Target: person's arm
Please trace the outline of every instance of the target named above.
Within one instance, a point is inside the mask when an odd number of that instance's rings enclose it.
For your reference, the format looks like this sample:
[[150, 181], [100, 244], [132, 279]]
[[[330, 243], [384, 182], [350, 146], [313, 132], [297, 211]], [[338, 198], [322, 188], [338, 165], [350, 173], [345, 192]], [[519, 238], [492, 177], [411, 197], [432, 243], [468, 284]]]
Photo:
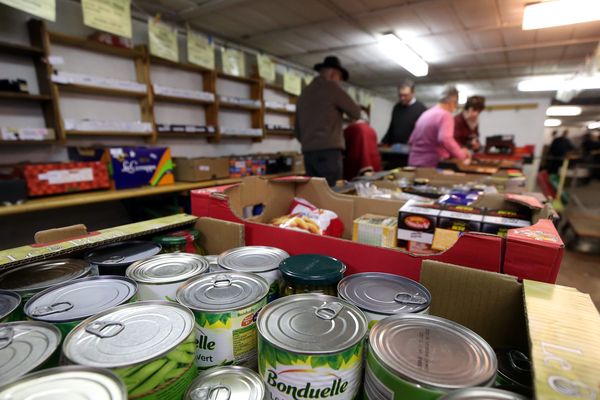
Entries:
[[336, 89], [335, 102], [336, 107], [348, 115], [351, 119], [356, 120], [360, 119], [361, 108], [354, 101], [346, 92], [341, 86], [335, 84]]
[[446, 114], [442, 119], [442, 121], [438, 131], [438, 142], [449, 152], [451, 156], [458, 159], [463, 160], [467, 158], [467, 154], [459, 145], [454, 138], [454, 119], [451, 114]]

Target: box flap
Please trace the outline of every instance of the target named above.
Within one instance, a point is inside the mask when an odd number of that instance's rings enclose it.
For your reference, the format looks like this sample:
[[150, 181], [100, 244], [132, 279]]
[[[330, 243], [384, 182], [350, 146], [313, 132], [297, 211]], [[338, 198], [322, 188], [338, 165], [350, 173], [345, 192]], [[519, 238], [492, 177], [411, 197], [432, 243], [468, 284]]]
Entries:
[[537, 399], [599, 399], [600, 383], [600, 316], [589, 295], [580, 292], [573, 288], [526, 280], [523, 285], [532, 359], [534, 372], [534, 386]]
[[200, 233], [199, 238], [199, 242], [201, 246], [208, 254], [217, 255], [227, 250], [245, 245], [244, 233], [244, 228], [243, 224], [234, 223], [207, 217], [200, 217], [194, 226]]
[[551, 221], [546, 219], [541, 219], [533, 225], [528, 227], [509, 229], [507, 235], [507, 239], [510, 241], [517, 241], [526, 242], [531, 244], [540, 245], [548, 247], [564, 247], [563, 242]]

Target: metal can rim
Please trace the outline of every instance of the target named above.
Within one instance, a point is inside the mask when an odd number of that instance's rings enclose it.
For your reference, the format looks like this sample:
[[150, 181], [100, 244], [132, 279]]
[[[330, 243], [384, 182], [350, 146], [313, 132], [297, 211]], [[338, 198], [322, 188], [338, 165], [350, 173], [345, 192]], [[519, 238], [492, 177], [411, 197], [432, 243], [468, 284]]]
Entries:
[[8, 296], [13, 297], [17, 300], [13, 307], [7, 310], [4, 314], [0, 314], [0, 320], [1, 320], [10, 315], [20, 306], [22, 299], [19, 293], [12, 291], [8, 290], [0, 289], [0, 295], [4, 295]]
[[[128, 266], [125, 272], [127, 277], [139, 284], [150, 285], [158, 285], [174, 283], [184, 282], [208, 271], [210, 265], [204, 256], [188, 253], [169, 253], [167, 254], [158, 254], [149, 258], [133, 262], [132, 264]], [[188, 257], [198, 258], [198, 261], [202, 264], [203, 268], [191, 275], [187, 275], [182, 278], [169, 277], [165, 278], [157, 278], [153, 280], [149, 278], [145, 278], [141, 275], [136, 275], [139, 271], [149, 267], [144, 264], [158, 260], [167, 259], [171, 257], [182, 257], [181, 255]]]
[[[63, 262], [67, 261], [74, 264], [78, 264], [83, 267], [81, 274], [71, 279], [79, 279], [89, 274], [92, 268], [91, 264], [87, 260], [83, 260], [71, 258], [62, 258], [60, 259], [51, 259], [38, 261], [36, 262], [18, 266], [17, 267], [8, 269], [0, 272], [0, 277], [5, 274], [12, 273], [36, 266], [50, 263]], [[44, 285], [38, 286], [25, 288], [21, 289], [3, 289], [18, 293], [20, 295], [30, 293], [35, 293], [41, 290], [44, 290], [55, 285], [48, 286]]]
[[226, 265], [224, 259], [228, 256], [234, 253], [242, 250], [248, 248], [258, 250], [274, 250], [279, 251], [288, 256], [283, 258], [284, 259], [290, 256], [287, 252], [282, 249], [276, 247], [268, 246], [240, 246], [226, 251], [222, 253], [217, 256], [217, 264], [221, 267], [225, 269], [230, 271], [243, 272], [249, 272], [258, 274], [273, 271], [279, 269], [279, 261], [271, 268], [259, 269], [261, 268], [256, 269], [252, 271], [248, 270], [246, 271], [242, 271], [235, 269], [231, 268], [231, 266]]
[[[224, 370], [236, 371], [250, 378], [255, 383], [259, 383], [255, 387], [260, 389], [256, 400], [262, 400], [266, 393], [265, 385], [262, 379], [258, 373], [246, 367], [240, 366], [219, 366], [211, 368], [207, 370], [201, 371], [198, 376], [194, 379], [186, 391], [185, 399], [189, 399], [191, 393], [195, 388], [203, 379], [207, 379], [207, 375], [212, 375]], [[253, 398], [248, 400], [254, 400]]]
[[139, 261], [137, 260], [130, 262], [118, 262], [113, 263], [99, 262], [93, 260], [94, 253], [100, 250], [104, 250], [110, 248], [128, 245], [137, 244], [151, 244], [155, 246], [158, 251], [154, 255], [158, 254], [162, 250], [162, 246], [158, 243], [152, 241], [132, 240], [128, 240], [126, 241], [121, 241], [97, 246], [88, 251], [84, 256], [84, 260], [91, 264], [95, 265], [99, 267], [121, 267], [130, 265], [132, 262]]

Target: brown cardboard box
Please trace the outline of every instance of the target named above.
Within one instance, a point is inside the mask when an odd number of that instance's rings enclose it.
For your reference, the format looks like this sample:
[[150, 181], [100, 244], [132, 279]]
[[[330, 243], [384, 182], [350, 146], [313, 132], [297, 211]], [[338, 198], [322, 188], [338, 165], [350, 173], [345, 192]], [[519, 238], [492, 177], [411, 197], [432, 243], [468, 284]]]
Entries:
[[174, 158], [175, 168], [175, 181], [191, 182], [195, 182], [215, 179], [228, 178], [229, 176], [229, 157], [221, 157], [217, 158]]

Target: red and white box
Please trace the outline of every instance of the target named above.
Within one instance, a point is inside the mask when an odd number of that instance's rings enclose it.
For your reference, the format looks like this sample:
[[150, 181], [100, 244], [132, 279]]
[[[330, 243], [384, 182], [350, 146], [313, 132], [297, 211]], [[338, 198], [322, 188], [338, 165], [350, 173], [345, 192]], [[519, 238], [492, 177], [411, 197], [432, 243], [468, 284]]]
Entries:
[[23, 166], [23, 173], [27, 183], [28, 191], [28, 196], [42, 196], [110, 188], [110, 179], [106, 165], [101, 162], [70, 162], [67, 163], [31, 164]]

